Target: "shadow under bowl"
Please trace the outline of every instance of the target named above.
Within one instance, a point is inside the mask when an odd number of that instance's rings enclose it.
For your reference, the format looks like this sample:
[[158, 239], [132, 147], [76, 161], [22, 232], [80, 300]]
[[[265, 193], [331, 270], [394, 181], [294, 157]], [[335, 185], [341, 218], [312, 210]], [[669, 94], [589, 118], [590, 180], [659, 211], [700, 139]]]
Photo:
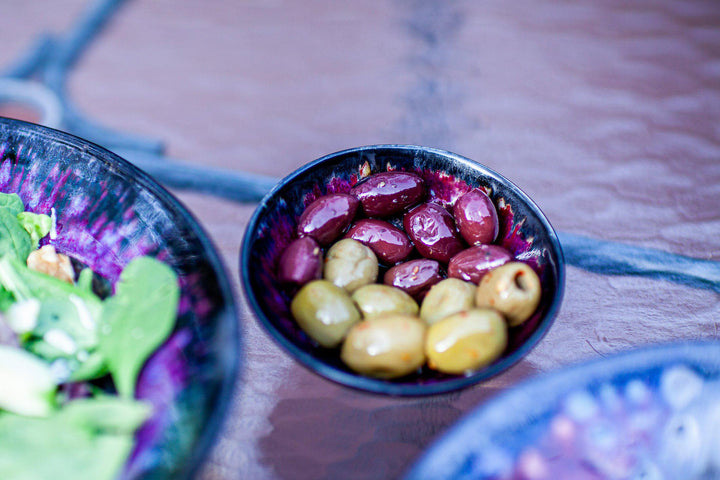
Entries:
[[[279, 182], [261, 202], [249, 222], [243, 242], [240, 261], [241, 280], [250, 305], [256, 317], [273, 339], [302, 364], [316, 373], [345, 386], [374, 393], [397, 396], [417, 396], [438, 394], [462, 389], [501, 373], [517, 362], [537, 344], [550, 327], [559, 309], [563, 297], [565, 276], [563, 255], [557, 236], [544, 214], [527, 195], [511, 182], [483, 165], [453, 153], [425, 147], [402, 145], [376, 145], [349, 149], [325, 156], [303, 166]], [[276, 280], [276, 267], [280, 255], [294, 238], [298, 219], [305, 207], [321, 195], [348, 191], [363, 178], [368, 166], [371, 173], [392, 170], [415, 172], [424, 179], [430, 200], [447, 207], [452, 206], [458, 197], [475, 187], [484, 187], [497, 207], [500, 220], [500, 230], [497, 243], [509, 250], [517, 259], [530, 265], [540, 276], [542, 287], [542, 298], [536, 313], [523, 324], [510, 330], [509, 345], [501, 357], [487, 367], [466, 375], [447, 375], [425, 368], [418, 372], [398, 379], [384, 380], [362, 376], [350, 370], [340, 359], [339, 350], [320, 347], [302, 331], [293, 319], [289, 309], [291, 295]]]
[[47, 214], [54, 210], [57, 220], [57, 237], [48, 241], [58, 249], [87, 265], [114, 285], [123, 269], [133, 258], [143, 255], [155, 257], [170, 266], [178, 275], [181, 291], [176, 327], [169, 338], [147, 361], [138, 379], [136, 395], [152, 404], [154, 413], [136, 434], [136, 444], [121, 478], [191, 478], [210, 451], [229, 406], [238, 369], [240, 352], [236, 305], [228, 275], [213, 244], [196, 219], [169, 193], [146, 174], [116, 155], [87, 141], [59, 131], [15, 120], [0, 118], [0, 191], [19, 195], [29, 211]]

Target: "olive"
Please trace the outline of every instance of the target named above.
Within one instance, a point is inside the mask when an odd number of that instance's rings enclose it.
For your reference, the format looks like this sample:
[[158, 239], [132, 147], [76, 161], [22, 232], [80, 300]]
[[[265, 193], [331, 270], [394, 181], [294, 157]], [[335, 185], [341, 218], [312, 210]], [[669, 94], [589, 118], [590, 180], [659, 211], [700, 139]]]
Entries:
[[430, 326], [426, 338], [426, 352], [429, 367], [442, 372], [452, 374], [462, 374], [474, 371], [491, 363], [499, 357], [506, 347], [508, 339], [507, 325], [502, 316], [493, 309], [474, 309], [454, 314]]
[[320, 197], [307, 206], [301, 215], [298, 222], [298, 237], [308, 236], [313, 237], [320, 245], [328, 245], [339, 237], [351, 223], [355, 216], [359, 202], [354, 196], [341, 193], [336, 193]]
[[422, 200], [425, 193], [423, 179], [415, 174], [407, 172], [396, 172], [382, 172], [371, 175], [351, 189], [350, 194], [355, 196], [360, 201], [364, 213], [370, 217], [386, 217], [400, 212]]
[[476, 285], [456, 278], [447, 278], [432, 286], [423, 300], [420, 309], [420, 317], [426, 324], [430, 325], [450, 315], [463, 311], [473, 309], [475, 302]]
[[419, 308], [415, 300], [404, 291], [397, 288], [381, 284], [371, 284], [360, 287], [352, 293], [352, 298], [365, 318], [391, 313], [400, 313], [412, 315], [417, 315]]
[[428, 259], [417, 259], [402, 263], [390, 268], [385, 274], [383, 279], [383, 283], [401, 289], [416, 299], [423, 298], [431, 286], [442, 280], [440, 272], [440, 266], [437, 261]]
[[461, 235], [469, 245], [473, 245], [488, 244], [494, 242], [497, 237], [499, 230], [499, 224], [497, 211], [490, 197], [481, 189], [475, 188], [462, 196], [457, 200], [453, 208], [453, 213], [457, 227]]
[[341, 353], [341, 359], [353, 370], [364, 375], [380, 378], [395, 378], [407, 375], [419, 369], [425, 362], [425, 355], [424, 348], [426, 327], [418, 318], [410, 315], [392, 314], [361, 321], [351, 328], [342, 346]]
[[424, 257], [446, 263], [456, 254], [463, 250], [464, 246], [457, 232], [452, 215], [439, 205], [431, 203], [425, 203], [415, 207], [405, 214], [403, 221], [405, 230], [420, 254]]
[[325, 347], [334, 347], [340, 344], [351, 326], [360, 320], [361, 316], [347, 292], [343, 289], [325, 280], [315, 280], [306, 284], [300, 289], [291, 302], [291, 312], [301, 329], [321, 345]]
[[393, 265], [406, 259], [412, 251], [413, 247], [405, 233], [400, 229], [385, 221], [376, 219], [362, 219], [353, 224], [345, 236], [347, 238], [352, 238], [371, 248], [378, 258], [378, 259], [387, 264]]
[[370, 248], [353, 239], [342, 239], [331, 246], [327, 253], [323, 273], [324, 278], [330, 281], [339, 287], [351, 292], [362, 286], [375, 282], [378, 276], [379, 270], [377, 258]]
[[448, 277], [457, 278], [478, 284], [483, 276], [489, 271], [502, 265], [512, 260], [512, 256], [505, 248], [495, 245], [477, 245], [469, 248], [460, 252], [451, 259], [448, 265]]
[[321, 278], [323, 266], [322, 261], [322, 251], [316, 241], [310, 237], [302, 237], [292, 242], [283, 252], [280, 258], [278, 266], [278, 280], [281, 282], [302, 285], [312, 280]]
[[510, 262], [491, 271], [485, 275], [478, 286], [475, 300], [477, 307], [491, 307], [502, 313], [511, 327], [519, 325], [526, 321], [535, 311], [539, 305], [541, 294], [541, 286], [539, 278], [532, 268], [522, 262]]

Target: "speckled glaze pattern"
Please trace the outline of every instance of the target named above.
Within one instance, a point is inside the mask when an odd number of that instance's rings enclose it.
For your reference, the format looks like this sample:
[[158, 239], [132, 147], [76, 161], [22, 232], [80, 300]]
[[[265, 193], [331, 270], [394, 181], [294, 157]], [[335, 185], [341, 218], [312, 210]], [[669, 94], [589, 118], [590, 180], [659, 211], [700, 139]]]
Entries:
[[406, 474], [404, 480], [499, 480], [569, 478], [580, 480], [599, 480], [609, 478], [716, 478], [720, 467], [717, 445], [718, 400], [720, 396], [720, 345], [716, 342], [687, 342], [656, 345], [578, 364], [524, 382], [501, 394], [469, 413], [433, 443]]
[[[553, 229], [540, 210], [519, 188], [500, 175], [473, 161], [448, 152], [423, 147], [396, 145], [381, 145], [355, 148], [331, 154], [309, 163], [281, 181], [263, 200], [249, 223], [243, 244], [240, 268], [244, 289], [259, 320], [274, 339], [301, 362], [312, 370], [334, 381], [358, 389], [390, 395], [427, 395], [457, 390], [498, 374], [522, 358], [542, 337], [552, 323], [561, 302], [564, 288], [564, 266], [562, 252]], [[288, 307], [292, 292], [282, 289], [276, 280], [276, 268], [279, 255], [295, 236], [295, 225], [304, 208], [321, 195], [340, 192], [345, 193], [368, 173], [368, 167], [370, 173], [392, 170], [410, 171], [419, 174], [425, 181], [430, 200], [450, 208], [460, 196], [476, 186], [484, 188], [498, 207], [501, 221], [498, 243], [537, 271], [542, 281], [543, 293], [540, 306], [535, 315], [522, 326], [511, 332], [509, 346], [500, 359], [485, 369], [463, 376], [446, 375], [425, 369], [416, 374], [390, 381], [367, 378], [353, 373], [341, 362], [337, 351], [321, 348], [305, 335], [292, 318]]]
[[141, 255], [154, 256], [171, 266], [179, 276], [181, 295], [176, 329], [169, 339], [147, 362], [138, 380], [137, 396], [150, 402], [155, 408], [155, 413], [138, 432], [136, 446], [122, 478], [189, 478], [200, 465], [218, 432], [236, 376], [239, 341], [235, 300], [223, 266], [213, 246], [199, 224], [179, 202], [144, 173], [110, 152], [78, 138], [53, 130], [26, 123], [0, 118], [0, 191], [19, 194], [29, 211], [48, 214], [54, 209], [57, 219], [57, 237], [43, 240], [85, 263], [114, 284], [123, 268], [132, 259]]

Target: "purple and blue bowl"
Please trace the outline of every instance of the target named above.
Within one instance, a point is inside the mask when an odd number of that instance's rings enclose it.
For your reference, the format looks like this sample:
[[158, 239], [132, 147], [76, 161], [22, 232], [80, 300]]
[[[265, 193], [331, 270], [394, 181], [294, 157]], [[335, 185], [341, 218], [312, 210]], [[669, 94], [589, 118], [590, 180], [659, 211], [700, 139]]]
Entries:
[[[445, 393], [465, 388], [499, 374], [520, 360], [541, 340], [552, 324], [562, 302], [565, 278], [563, 254], [557, 237], [550, 223], [535, 203], [519, 188], [501, 175], [474, 161], [453, 153], [425, 147], [401, 145], [376, 145], [350, 149], [331, 154], [306, 164], [279, 182], [263, 199], [249, 222], [243, 242], [240, 261], [241, 280], [249, 303], [257, 319], [272, 338], [300, 363], [321, 376], [345, 386], [373, 393], [396, 396], [419, 396]], [[276, 279], [277, 262], [282, 252], [294, 238], [298, 219], [305, 207], [321, 195], [347, 191], [365, 176], [368, 168], [371, 173], [392, 170], [416, 172], [424, 179], [431, 199], [448, 208], [464, 193], [475, 187], [484, 187], [497, 206], [500, 220], [500, 231], [497, 243], [508, 249], [517, 259], [529, 264], [540, 276], [542, 288], [541, 302], [535, 314], [521, 326], [510, 330], [509, 345], [500, 358], [485, 368], [466, 375], [447, 375], [426, 368], [400, 379], [384, 380], [358, 375], [342, 363], [338, 350], [320, 347], [300, 329], [290, 313], [290, 294]]]
[[665, 479], [706, 480], [720, 478], [720, 345], [717, 341], [697, 340], [648, 345], [582, 361], [526, 380], [499, 394], [470, 412], [434, 440], [402, 478], [406, 480], [479, 480], [561, 479], [586, 480], [629, 479]]
[[19, 194], [29, 211], [49, 214], [53, 208], [57, 218], [57, 237], [51, 241], [59, 251], [71, 255], [114, 284], [125, 265], [133, 258], [143, 255], [153, 256], [168, 264], [179, 276], [181, 295], [176, 326], [170, 337], [147, 362], [138, 380], [137, 396], [154, 405], [154, 414], [136, 434], [136, 445], [121, 478], [192, 478], [208, 454], [218, 435], [229, 406], [239, 367], [240, 345], [237, 309], [229, 277], [213, 244], [196, 219], [167, 191], [146, 174], [118, 156], [92, 143], [59, 131], [15, 120], [0, 118], [0, 192]]

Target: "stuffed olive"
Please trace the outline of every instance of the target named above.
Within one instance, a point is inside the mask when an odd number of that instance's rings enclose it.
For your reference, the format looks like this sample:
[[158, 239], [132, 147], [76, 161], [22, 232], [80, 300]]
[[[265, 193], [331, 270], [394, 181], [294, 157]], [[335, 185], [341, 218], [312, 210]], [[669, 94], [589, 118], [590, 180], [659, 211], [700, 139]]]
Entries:
[[535, 311], [539, 304], [541, 296], [541, 285], [538, 276], [527, 264], [519, 262], [510, 262], [491, 271], [484, 276], [478, 287], [475, 300], [477, 306], [494, 308], [503, 314], [510, 326], [517, 326], [526, 321]]

